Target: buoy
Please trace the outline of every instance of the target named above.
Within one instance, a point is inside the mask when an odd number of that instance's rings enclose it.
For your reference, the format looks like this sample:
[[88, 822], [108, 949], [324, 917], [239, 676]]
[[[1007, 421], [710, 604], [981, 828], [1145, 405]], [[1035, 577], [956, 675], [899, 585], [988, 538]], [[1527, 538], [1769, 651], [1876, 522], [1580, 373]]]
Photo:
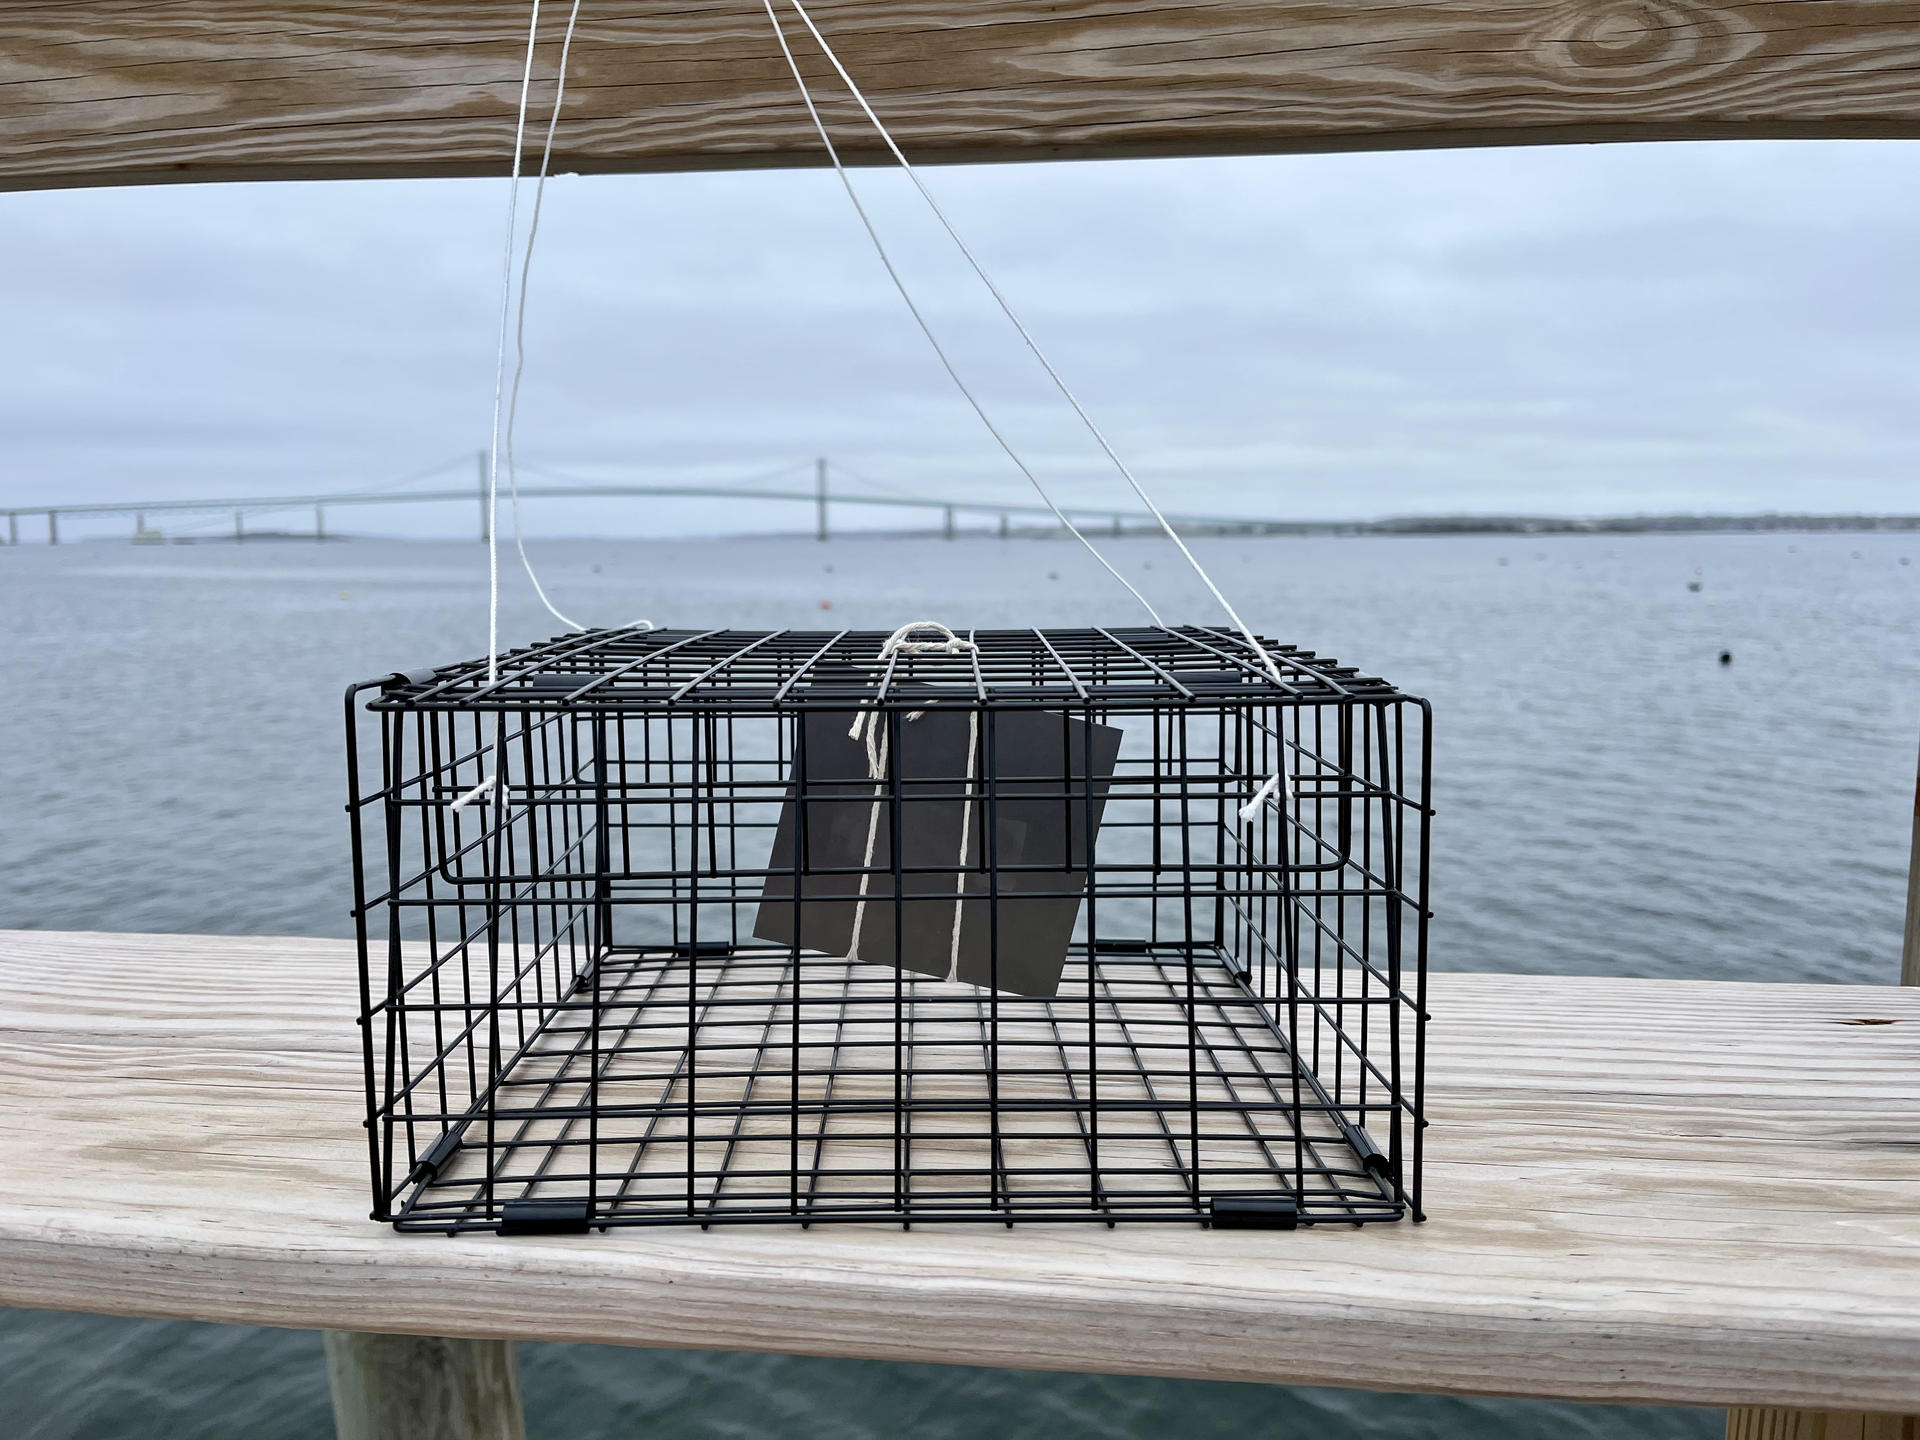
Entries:
[[1729, 650], [1723, 650], [1719, 655], [1719, 663], [1724, 666], [1731, 665], [1733, 657]]
[[1687, 589], [1691, 592], [1699, 592], [1702, 588], [1702, 583], [1698, 580], [1688, 581]]

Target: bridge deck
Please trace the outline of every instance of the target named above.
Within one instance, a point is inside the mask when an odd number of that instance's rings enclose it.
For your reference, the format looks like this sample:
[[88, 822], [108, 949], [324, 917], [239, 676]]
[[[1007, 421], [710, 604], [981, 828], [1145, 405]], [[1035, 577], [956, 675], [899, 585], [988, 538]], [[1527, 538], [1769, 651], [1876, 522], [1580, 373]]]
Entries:
[[527, 1240], [399, 1236], [366, 1220], [352, 958], [343, 942], [0, 932], [0, 1303], [276, 1325], [752, 1349], [1083, 1370], [1620, 1400], [1920, 1409], [1920, 990], [1457, 975], [1434, 978], [1430, 1224], [1287, 1233], [1209, 1232], [1187, 1226], [659, 1231]]

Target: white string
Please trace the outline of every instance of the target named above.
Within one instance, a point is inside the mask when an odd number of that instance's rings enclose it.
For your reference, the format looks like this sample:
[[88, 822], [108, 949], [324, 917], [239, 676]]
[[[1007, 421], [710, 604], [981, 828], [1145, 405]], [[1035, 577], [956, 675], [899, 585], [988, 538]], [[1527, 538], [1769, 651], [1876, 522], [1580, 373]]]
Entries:
[[[787, 0], [893, 157], [1001, 311], [1109, 461], [1122, 476], [1233, 623], [1276, 686], [1284, 683], [1277, 664], [1168, 520], [1060, 375], [1012, 306], [940, 206], [799, 0]], [[859, 199], [824, 126], [770, 0], [763, 1], [783, 53], [836, 172], [894, 283], [948, 372], [986, 426], [1064, 525], [1065, 519], [1033, 474], [1011, 449], [958, 376], [901, 281]], [[1291, 797], [1291, 786], [1283, 765], [1240, 812], [1240, 819], [1251, 825], [1276, 789]], [[1150, 603], [1108, 563], [1091, 541], [1069, 524], [1067, 528], [1148, 610], [1156, 624], [1165, 625]]]
[[[560, 611], [550, 599], [525, 549], [520, 513], [515, 444], [518, 403], [526, 362], [525, 330], [529, 279], [557, 126], [563, 106], [568, 66], [582, 0], [573, 0], [567, 17], [559, 61], [554, 100], [544, 138], [521, 264], [513, 328], [515, 357], [511, 386], [507, 391], [502, 442], [502, 379], [505, 367], [509, 305], [513, 298], [512, 268], [516, 210], [533, 62], [539, 26], [540, 0], [532, 0], [528, 47], [517, 116], [507, 227], [507, 258], [503, 275], [502, 310], [496, 372], [492, 444], [489, 465], [488, 527], [490, 583], [489, 684], [497, 679], [497, 635], [498, 589], [496, 525], [497, 477], [502, 448], [509, 485], [512, 532], [518, 558], [539, 600], [549, 613], [573, 631], [585, 633], [587, 627]], [[641, 618], [622, 628], [653, 630], [653, 622]]]
[[495, 784], [495, 777], [487, 776], [476, 785], [456, 799], [449, 808], [449, 814], [457, 813], [466, 806], [489, 795]]
[[583, 633], [588, 628], [559, 611], [548, 596], [531, 563], [525, 549], [521, 525], [515, 451], [515, 428], [520, 390], [526, 362], [525, 337], [528, 285], [557, 124], [564, 100], [568, 64], [581, 0], [573, 0], [567, 19], [558, 69], [554, 99], [544, 139], [520, 276], [515, 333], [515, 362], [507, 406], [505, 429], [505, 454], [514, 542], [522, 565], [537, 595], [549, 613], [572, 630]]
[[[914, 655], [932, 653], [955, 655], [978, 651], [977, 643], [960, 637], [938, 621], [919, 621], [900, 626], [883, 644], [874, 663], [883, 663], [896, 654]], [[883, 787], [886, 773], [888, 749], [882, 711], [878, 706], [858, 713], [848, 735], [850, 739], [866, 741], [869, 780]], [[861, 877], [847, 958], [856, 959], [867, 909], [867, 899], [875, 853], [883, 792], [877, 789], [870, 813]], [[948, 979], [957, 978], [961, 916], [961, 905], [969, 839], [970, 802], [963, 800], [963, 820]], [[977, 748], [978, 712], [971, 712], [967, 781], [971, 784]], [[937, 630], [945, 637], [940, 641], [915, 641], [909, 637], [919, 630]], [[921, 719], [925, 710], [908, 713], [908, 724]]]
[[516, 120], [504, 247], [498, 339], [488, 460], [487, 519], [489, 582], [488, 684], [498, 681], [498, 635], [499, 585], [497, 556], [497, 495], [508, 328], [511, 311], [514, 251], [517, 222], [517, 203], [525, 129], [539, 23], [540, 0], [533, 0]]
[[[901, 277], [859, 197], [820, 116], [770, 0], [762, 2], [809, 115], [843, 187], [886, 272], [945, 371], [992, 438], [1039, 495], [1061, 525], [1145, 608], [1157, 626], [1164, 623], [1155, 608], [1104, 556], [1064, 514], [1035, 475], [990, 417], [954, 366]], [[811, 22], [796, 3], [795, 8], [811, 30]], [[839, 70], [839, 62], [828, 49], [827, 54]], [[827, 46], [814, 31], [824, 50]]]

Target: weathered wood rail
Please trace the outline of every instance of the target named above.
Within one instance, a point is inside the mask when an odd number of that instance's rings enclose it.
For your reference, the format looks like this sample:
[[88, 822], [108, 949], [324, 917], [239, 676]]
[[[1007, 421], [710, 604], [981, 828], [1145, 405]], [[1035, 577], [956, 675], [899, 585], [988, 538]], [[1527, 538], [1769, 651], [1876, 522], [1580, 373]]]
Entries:
[[[916, 0], [816, 0], [814, 15], [912, 155], [933, 162], [1707, 138], [1920, 136], [1920, 0], [1420, 0], [1367, 4], [1298, 0], [971, 0], [961, 8]], [[0, 188], [190, 180], [495, 174], [509, 150], [527, 14], [526, 0], [414, 0], [399, 6], [348, 0], [78, 0], [70, 4], [0, 5]], [[759, 2], [690, 5], [641, 2], [584, 7], [555, 158], [559, 170], [628, 171], [822, 164]], [[813, 47], [801, 44], [800, 56], [853, 160], [874, 161], [880, 153]], [[549, 81], [560, 49], [556, 13], [539, 71]]]
[[1046, 1368], [1605, 1400], [1920, 1411], [1920, 992], [1902, 989], [1438, 974], [1433, 980], [1429, 1224], [1269, 1233], [1158, 1226], [676, 1229], [548, 1239], [403, 1237], [367, 1220], [353, 957], [344, 942], [0, 931], [0, 1304], [329, 1329], [751, 1349]]

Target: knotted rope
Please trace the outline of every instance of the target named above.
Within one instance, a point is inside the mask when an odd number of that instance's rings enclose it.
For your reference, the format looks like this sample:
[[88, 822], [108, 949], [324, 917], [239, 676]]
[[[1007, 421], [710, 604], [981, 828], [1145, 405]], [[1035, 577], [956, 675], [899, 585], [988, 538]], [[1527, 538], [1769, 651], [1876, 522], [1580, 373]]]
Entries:
[[[870, 815], [859, 893], [847, 960], [857, 956], [866, 913], [888, 759], [887, 742], [881, 707], [859, 711], [848, 734], [850, 739], [864, 740], [868, 762], [868, 779], [877, 785]], [[946, 654], [953, 655], [979, 652], [976, 642], [958, 637], [951, 629], [936, 621], [916, 621], [900, 627], [880, 647], [875, 663], [880, 665], [898, 655]], [[961, 835], [957, 863], [956, 896], [949, 955], [948, 980], [958, 979], [961, 909], [970, 837], [972, 802], [963, 797]], [[969, 741], [964, 783], [970, 787], [974, 781], [978, 749], [979, 711], [969, 712]], [[913, 633], [927, 630], [938, 631], [942, 640], [913, 640]], [[907, 723], [919, 721], [927, 712], [923, 709], [908, 713]]]

